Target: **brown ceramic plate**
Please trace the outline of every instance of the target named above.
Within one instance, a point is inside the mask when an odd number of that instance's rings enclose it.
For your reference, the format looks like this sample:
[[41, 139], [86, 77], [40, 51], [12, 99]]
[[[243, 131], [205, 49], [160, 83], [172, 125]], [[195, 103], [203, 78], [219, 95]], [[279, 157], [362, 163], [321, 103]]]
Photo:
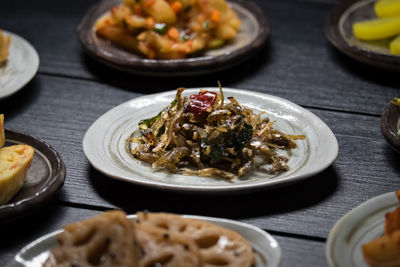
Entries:
[[359, 1], [351, 0], [347, 0], [338, 5], [336, 9], [331, 13], [328, 19], [325, 31], [328, 40], [340, 51], [356, 60], [373, 66], [396, 70], [400, 70], [400, 56], [393, 55], [390, 53], [389, 46], [390, 39], [386, 39], [377, 41], [370, 41], [370, 42], [358, 40], [353, 34], [352, 27], [353, 23], [365, 20], [372, 19], [377, 17], [374, 10], [374, 4], [377, 0], [365, 0]]
[[20, 143], [27, 144], [33, 147], [35, 151], [31, 166], [28, 172], [26, 180], [20, 191], [7, 203], [3, 205], [0, 205], [0, 222], [2, 223], [12, 221], [28, 214], [49, 201], [63, 184], [65, 179], [66, 173], [65, 166], [60, 154], [56, 151], [48, 144], [32, 136], [5, 129], [6, 141], [5, 146], [15, 145]]
[[262, 48], [266, 40], [269, 33], [269, 27], [266, 19], [261, 9], [255, 4], [247, 0], [229, 0], [228, 2], [237, 13], [242, 21], [241, 31], [233, 41], [218, 49], [209, 50], [196, 57], [172, 60], [160, 60], [148, 59], [140, 55], [122, 49], [99, 37], [95, 34], [93, 26], [97, 19], [109, 11], [111, 7], [119, 5], [121, 0], [103, 0], [91, 7], [82, 20], [78, 28], [79, 39], [86, 52], [95, 59], [104, 64], [122, 71], [127, 72], [144, 75], [167, 76], [177, 76], [208, 73], [228, 68], [238, 64], [249, 58]]
[[394, 150], [400, 153], [400, 135], [397, 134], [400, 133], [400, 106], [398, 106], [390, 102], [386, 107], [382, 115], [381, 120], [381, 130], [385, 138]]

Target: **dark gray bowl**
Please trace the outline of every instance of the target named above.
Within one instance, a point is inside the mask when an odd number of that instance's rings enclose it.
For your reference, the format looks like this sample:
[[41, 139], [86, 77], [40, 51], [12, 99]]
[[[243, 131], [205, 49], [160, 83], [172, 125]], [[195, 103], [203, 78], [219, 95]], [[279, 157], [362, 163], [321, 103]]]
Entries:
[[382, 115], [381, 120], [381, 130], [385, 138], [394, 150], [400, 153], [400, 136], [398, 135], [400, 128], [400, 106], [398, 106], [390, 102], [386, 107]]
[[6, 223], [10, 221], [18, 219], [32, 212], [49, 201], [63, 184], [65, 179], [66, 173], [65, 165], [59, 153], [53, 149], [50, 145], [45, 142], [41, 141], [35, 137], [25, 134], [16, 132], [5, 128], [6, 142], [5, 146], [8, 146], [22, 143], [32, 146], [35, 150], [33, 159], [24, 184], [20, 191], [7, 203], [3, 205], [0, 205], [0, 223]]
[[109, 66], [122, 71], [136, 74], [158, 76], [181, 76], [208, 73], [229, 68], [242, 62], [249, 58], [260, 50], [265, 43], [269, 32], [269, 27], [266, 19], [261, 9], [255, 4], [247, 0], [229, 0], [228, 2], [237, 13], [242, 21], [242, 27], [237, 37], [232, 41], [221, 48], [207, 51], [196, 57], [184, 59], [168, 60], [162, 60], [148, 59], [140, 55], [127, 51], [112, 44], [112, 43], [97, 36], [94, 31], [93, 26], [97, 19], [109, 11], [111, 7], [121, 4], [121, 0], [103, 0], [91, 7], [82, 20], [78, 28], [79, 39], [85, 51], [96, 60]]
[[373, 6], [376, 0], [364, 0], [360, 1], [354, 0], [347, 0], [338, 5], [332, 12], [329, 17], [326, 25], [325, 32], [327, 39], [340, 51], [356, 60], [374, 66], [394, 70], [400, 70], [400, 56], [390, 54], [389, 45], [390, 39], [369, 42], [358, 40], [353, 34], [352, 25], [356, 22], [376, 18], [376, 15]]

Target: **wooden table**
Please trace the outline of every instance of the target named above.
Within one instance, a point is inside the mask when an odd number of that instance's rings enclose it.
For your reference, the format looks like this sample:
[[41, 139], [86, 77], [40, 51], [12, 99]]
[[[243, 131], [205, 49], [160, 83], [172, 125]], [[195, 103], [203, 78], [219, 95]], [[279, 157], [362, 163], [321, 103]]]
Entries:
[[[0, 102], [0, 112], [6, 115], [6, 127], [31, 134], [50, 143], [62, 156], [67, 166], [67, 177], [64, 185], [52, 202], [31, 216], [0, 228], [0, 266], [5, 265], [25, 245], [44, 234], [60, 228], [67, 223], [83, 219], [108, 209], [121, 208], [131, 214], [142, 209], [229, 218], [253, 224], [269, 232], [278, 240], [283, 251], [283, 266], [325, 266], [325, 242], [330, 230], [337, 220], [357, 205], [375, 196], [400, 188], [400, 174], [399, 155], [392, 151], [381, 134], [379, 126], [381, 111], [394, 96], [400, 96], [398, 74], [364, 66], [337, 52], [325, 39], [323, 28], [329, 11], [334, 7], [335, 0], [300, 0], [256, 1], [264, 11], [271, 26], [271, 34], [266, 48], [254, 58], [235, 68], [205, 76], [181, 78], [150, 78], [126, 75], [105, 67], [85, 55], [77, 39], [76, 28], [82, 16], [95, 1], [60, 1], [40, 0], [34, 1], [3, 1], [0, 10], [0, 27], [16, 33], [29, 40], [38, 51], [41, 61], [38, 74], [22, 91]], [[116, 105], [142, 95], [174, 89], [179, 86], [191, 87], [214, 86], [219, 79], [224, 86], [268, 93], [288, 99], [308, 109], [320, 117], [333, 131], [339, 141], [339, 156], [332, 166], [323, 172], [302, 182], [287, 187], [240, 196], [197, 196], [156, 191], [107, 178], [90, 166], [82, 151], [82, 138], [89, 126], [101, 115]]]

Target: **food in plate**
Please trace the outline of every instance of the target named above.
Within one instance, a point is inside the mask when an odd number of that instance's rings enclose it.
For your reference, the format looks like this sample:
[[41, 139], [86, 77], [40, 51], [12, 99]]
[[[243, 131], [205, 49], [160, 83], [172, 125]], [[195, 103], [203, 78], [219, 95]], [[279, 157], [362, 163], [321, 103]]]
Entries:
[[289, 158], [277, 153], [282, 151], [296, 148], [295, 139], [304, 139], [305, 135], [289, 135], [272, 128], [275, 122], [270, 120], [261, 113], [256, 114], [250, 109], [243, 106], [233, 97], [228, 97], [229, 103], [224, 100], [224, 94], [220, 86], [220, 95], [214, 92], [203, 90], [188, 97], [183, 97], [182, 93], [186, 88], [178, 88], [175, 99], [155, 117], [139, 121], [139, 130], [135, 131], [127, 141], [138, 144], [130, 151], [134, 157], [144, 162], [152, 164], [153, 169], [165, 169], [175, 173], [208, 177], [215, 176], [227, 179], [233, 179], [236, 175], [240, 178], [256, 168], [270, 174], [278, 174], [289, 169], [287, 163]]
[[33, 157], [34, 153], [34, 149], [30, 146], [21, 144], [8, 147], [4, 147], [0, 149], [0, 205], [7, 203], [21, 188], [23, 186], [26, 176], [31, 164]]
[[[396, 97], [391, 101], [391, 103], [399, 108], [400, 108], [400, 98]], [[399, 138], [400, 136], [400, 128], [398, 127], [397, 133], [396, 133]], [[399, 40], [400, 42], [400, 38], [399, 36]]]
[[255, 265], [255, 258], [251, 247], [244, 238], [234, 231], [223, 228], [201, 220], [184, 218], [178, 215], [163, 213], [138, 213], [136, 223], [127, 218], [125, 213], [121, 211], [109, 211], [92, 218], [65, 226], [64, 231], [57, 236], [59, 246], [52, 249], [51, 253], [44, 266], [48, 267], [55, 266], [115, 266], [138, 267], [161, 266], [170, 267], [181, 266], [190, 267], [194, 266], [198, 267], [205, 266], [249, 267]]
[[94, 27], [96, 34], [130, 51], [142, 54], [151, 59], [174, 59], [185, 58], [199, 52], [220, 47], [236, 36], [241, 26], [241, 22], [234, 10], [229, 6], [225, 0], [123, 0], [122, 4], [112, 8], [110, 12], [97, 20]]
[[4, 146], [5, 142], [4, 124], [4, 114], [0, 114], [0, 148]]
[[400, 106], [400, 98], [396, 97], [395, 97], [393, 101], [392, 99], [392, 103], [395, 105]]
[[395, 35], [400, 34], [400, 15], [399, 17], [381, 18], [360, 22], [354, 24], [353, 27], [354, 33], [356, 37], [362, 40], [377, 40], [395, 36]]
[[[138, 243], [142, 251], [145, 251], [141, 255], [138, 266], [194, 266], [204, 266], [204, 262], [199, 249], [195, 242], [185, 235], [177, 234], [168, 232], [164, 229], [160, 229], [149, 225], [136, 224], [135, 226]], [[158, 262], [161, 265], [154, 265]]]
[[3, 34], [2, 30], [0, 30], [0, 64], [4, 63], [7, 59], [9, 55], [9, 46], [11, 38], [10, 36], [7, 36]]
[[354, 36], [361, 40], [366, 41], [373, 41], [385, 39], [389, 39], [389, 47], [392, 54], [396, 55], [400, 55], [400, 36], [399, 38], [400, 30], [400, 0], [380, 0], [374, 4], [374, 8], [375, 12], [378, 17], [374, 19], [357, 22], [353, 24], [353, 30]]
[[[364, 257], [369, 266], [374, 267], [381, 267], [400, 266], [400, 206], [395, 211], [389, 212], [385, 215], [384, 235], [363, 245], [362, 250]], [[400, 190], [396, 192], [397, 199], [398, 198], [400, 202]]]
[[398, 0], [380, 0], [382, 1], [377, 1], [374, 6], [375, 11], [378, 17], [383, 18], [390, 17], [399, 16], [400, 12], [400, 1]]
[[[0, 148], [0, 204], [1, 205], [6, 203], [20, 190], [24, 183], [26, 176], [31, 164], [33, 157], [34, 153], [34, 149], [28, 145], [21, 144], [5, 147]], [[2, 113], [0, 116], [0, 142], [4, 144], [4, 135], [3, 122], [4, 116]]]
[[57, 236], [57, 240], [59, 247], [53, 249], [50, 256], [43, 266], [97, 266], [95, 265], [120, 267], [131, 266], [135, 266], [139, 259], [139, 249], [132, 221], [126, 218], [126, 214], [119, 211], [110, 211], [89, 219], [79, 222], [72, 223], [64, 227], [64, 231]]
[[253, 266], [255, 259], [251, 246], [242, 236], [235, 232], [219, 226], [201, 220], [186, 218], [174, 214], [160, 213], [141, 213], [138, 213], [138, 221], [141, 225], [154, 227], [160, 230], [166, 230], [170, 233], [179, 235], [183, 234], [189, 236], [199, 248], [200, 253], [205, 263], [205, 266], [228, 266], [232, 267]]

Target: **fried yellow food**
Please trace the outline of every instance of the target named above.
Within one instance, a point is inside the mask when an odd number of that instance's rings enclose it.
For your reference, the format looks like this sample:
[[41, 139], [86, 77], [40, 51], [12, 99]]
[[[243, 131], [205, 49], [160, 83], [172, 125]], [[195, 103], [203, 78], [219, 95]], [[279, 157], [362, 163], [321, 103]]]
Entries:
[[156, 116], [139, 122], [139, 133], [135, 132], [128, 142], [139, 143], [131, 152], [134, 157], [144, 162], [152, 164], [153, 169], [165, 169], [171, 172], [186, 175], [194, 175], [206, 177], [217, 176], [226, 179], [240, 178], [254, 169], [275, 175], [288, 170], [288, 158], [277, 152], [288, 151], [297, 147], [294, 140], [306, 138], [302, 135], [289, 135], [273, 128], [274, 122], [255, 113], [250, 109], [243, 107], [234, 97], [228, 97], [230, 103], [225, 103], [222, 88], [220, 88], [220, 94], [204, 90], [189, 97], [183, 97], [182, 93], [186, 88], [179, 88], [174, 101]]
[[0, 205], [4, 204], [11, 200], [16, 193], [20, 190], [23, 185], [26, 178], [27, 173], [30, 167], [33, 157], [34, 153], [34, 149], [30, 146], [26, 145], [16, 145], [7, 147], [3, 147], [5, 143], [4, 122], [4, 114], [0, 114]]
[[4, 114], [0, 114], [0, 148], [4, 146], [5, 142], [4, 124]]
[[21, 188], [25, 182], [26, 176], [31, 164], [33, 157], [34, 153], [34, 149], [30, 146], [26, 145], [13, 145], [15, 146], [4, 147], [0, 149], [0, 205], [7, 203]]
[[10, 36], [5, 36], [2, 31], [1, 29], [0, 32], [0, 64], [1, 64], [6, 61], [9, 55], [9, 46], [11, 38]]
[[392, 234], [384, 236], [378, 239], [372, 241], [362, 246], [363, 253], [366, 261], [371, 267], [396, 267], [400, 266], [400, 231], [397, 231]]
[[47, 267], [73, 266], [86, 267], [92, 266], [113, 267], [134, 267], [139, 266], [139, 251], [133, 222], [126, 218], [126, 214], [121, 211], [109, 211], [92, 218], [83, 221], [70, 224], [64, 227], [64, 231], [57, 236], [59, 246], [51, 250], [51, 255], [43, 266]]
[[124, 0], [120, 6], [113, 7], [109, 13], [99, 19], [95, 24], [94, 29], [98, 35], [132, 52], [141, 54], [151, 59], [177, 59], [186, 57], [203, 50], [219, 47], [236, 36], [241, 26], [241, 22], [234, 10], [223, 0], [128, 0]]
[[155, 227], [167, 233], [185, 235], [188, 240], [194, 240], [195, 244], [199, 247], [201, 255], [204, 261], [204, 266], [210, 267], [215, 266], [244, 267], [250, 267], [255, 265], [255, 258], [251, 246], [242, 236], [235, 232], [230, 230], [201, 220], [185, 218], [178, 215], [165, 213], [146, 213], [138, 212], [138, 221], [140, 225]]
[[[386, 214], [385, 218], [385, 222], [384, 235], [363, 245], [362, 250], [364, 257], [369, 266], [374, 267], [396, 267], [400, 266], [400, 207], [395, 210]], [[400, 190], [395, 193], [400, 201]]]

